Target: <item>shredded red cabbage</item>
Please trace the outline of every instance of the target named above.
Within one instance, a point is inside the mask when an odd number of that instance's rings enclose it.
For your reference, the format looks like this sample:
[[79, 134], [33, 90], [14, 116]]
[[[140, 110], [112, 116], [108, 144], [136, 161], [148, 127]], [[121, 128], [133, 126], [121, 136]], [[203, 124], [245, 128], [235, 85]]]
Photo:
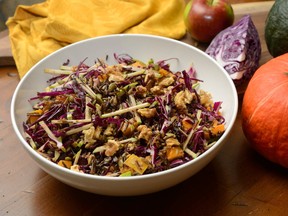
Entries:
[[146, 64], [126, 54], [114, 55], [116, 65], [107, 65], [104, 60], [97, 59], [95, 65], [89, 66], [85, 64], [86, 58], [76, 66], [69, 66], [69, 61], [65, 62], [59, 69], [49, 69], [45, 71], [56, 74], [48, 82], [48, 86], [44, 92], [38, 92], [36, 96], [30, 99], [34, 101], [33, 110], [27, 114], [27, 120], [23, 125], [27, 141], [34, 149], [49, 160], [69, 169], [80, 172], [96, 175], [120, 176], [149, 174], [169, 169], [178, 166], [196, 158], [210, 148], [221, 137], [225, 130], [225, 120], [221, 113], [222, 101], [214, 102], [210, 94], [200, 88], [202, 80], [197, 79], [195, 69], [191, 67], [187, 70], [171, 72], [169, 62], [172, 58], [155, 62], [152, 58]]

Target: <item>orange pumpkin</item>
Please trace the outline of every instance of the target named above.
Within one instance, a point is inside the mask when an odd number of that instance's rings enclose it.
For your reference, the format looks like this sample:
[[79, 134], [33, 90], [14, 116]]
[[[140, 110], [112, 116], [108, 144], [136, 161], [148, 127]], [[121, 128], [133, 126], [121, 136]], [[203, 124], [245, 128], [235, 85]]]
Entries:
[[284, 167], [288, 168], [288, 53], [271, 60], [259, 68], [254, 74], [248, 85], [243, 99], [242, 110], [242, 126], [244, 134], [255, 150], [267, 159]]

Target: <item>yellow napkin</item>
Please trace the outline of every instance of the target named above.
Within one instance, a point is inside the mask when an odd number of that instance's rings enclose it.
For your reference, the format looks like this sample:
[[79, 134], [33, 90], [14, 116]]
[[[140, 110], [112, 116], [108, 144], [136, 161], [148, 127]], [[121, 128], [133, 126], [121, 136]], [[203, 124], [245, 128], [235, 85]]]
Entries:
[[45, 2], [28, 6], [19, 5], [16, 10], [14, 16], [9, 18], [6, 23], [8, 27], [12, 53], [16, 63], [20, 78], [37, 62], [52, 52], [66, 45], [85, 39], [98, 36], [121, 33], [138, 33], [158, 35], [172, 38], [179, 39], [185, 35], [185, 26], [183, 20], [183, 13], [185, 5], [184, 0], [47, 0]]

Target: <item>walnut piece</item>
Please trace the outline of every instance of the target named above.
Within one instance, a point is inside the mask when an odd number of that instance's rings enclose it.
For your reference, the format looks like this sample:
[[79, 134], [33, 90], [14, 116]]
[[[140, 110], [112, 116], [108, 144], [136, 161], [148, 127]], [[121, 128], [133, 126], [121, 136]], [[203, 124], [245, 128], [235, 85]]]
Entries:
[[138, 109], [137, 112], [142, 116], [147, 118], [151, 118], [155, 116], [157, 113], [156, 108], [141, 108], [143, 109]]
[[152, 137], [153, 133], [152, 130], [145, 125], [140, 125], [137, 127], [137, 131], [141, 132], [140, 133], [138, 137], [138, 139], [143, 139], [147, 141], [149, 141]]
[[187, 89], [184, 90], [186, 91], [181, 91], [177, 93], [174, 99], [175, 104], [178, 110], [181, 111], [185, 111], [183, 112], [187, 111], [187, 107], [186, 104], [190, 104], [192, 102], [194, 94], [192, 93]]

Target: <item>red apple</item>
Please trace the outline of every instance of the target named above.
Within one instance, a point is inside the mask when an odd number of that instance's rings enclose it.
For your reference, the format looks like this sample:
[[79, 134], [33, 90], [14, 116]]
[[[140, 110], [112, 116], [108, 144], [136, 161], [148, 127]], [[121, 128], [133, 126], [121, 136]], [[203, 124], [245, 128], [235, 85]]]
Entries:
[[212, 41], [212, 40], [219, 32], [233, 24], [234, 20], [234, 12], [231, 4], [226, 1], [228, 0], [191, 0], [186, 6], [184, 14], [184, 19], [187, 30], [190, 33], [191, 37], [200, 42], [208, 43]]

